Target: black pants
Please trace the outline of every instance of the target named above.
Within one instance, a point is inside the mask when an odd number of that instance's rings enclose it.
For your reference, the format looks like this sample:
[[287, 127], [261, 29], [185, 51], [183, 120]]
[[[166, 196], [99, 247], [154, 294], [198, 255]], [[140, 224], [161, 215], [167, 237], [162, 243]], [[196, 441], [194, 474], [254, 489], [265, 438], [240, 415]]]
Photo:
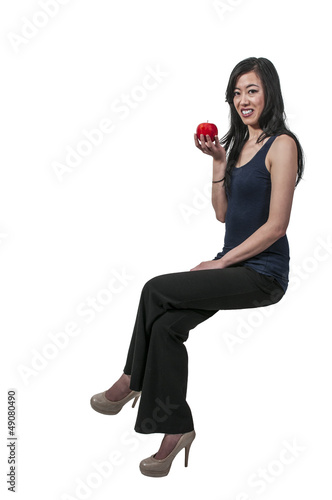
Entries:
[[134, 431], [145, 434], [156, 433], [178, 434], [188, 432], [194, 429], [192, 414], [186, 399], [188, 372], [188, 357], [184, 342], [188, 339], [189, 331], [221, 310], [241, 309], [267, 306], [278, 302], [284, 294], [282, 287], [273, 277], [264, 275], [242, 265], [234, 265], [227, 268], [181, 272], [157, 276], [146, 282], [142, 290], [136, 319], [124, 371], [125, 374], [131, 375], [130, 389], [142, 392]]

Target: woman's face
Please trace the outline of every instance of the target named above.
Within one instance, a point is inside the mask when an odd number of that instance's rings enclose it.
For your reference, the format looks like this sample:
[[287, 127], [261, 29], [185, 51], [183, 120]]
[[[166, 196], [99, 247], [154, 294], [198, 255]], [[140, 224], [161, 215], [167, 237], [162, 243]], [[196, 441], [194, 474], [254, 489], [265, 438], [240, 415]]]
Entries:
[[256, 128], [258, 125], [259, 118], [264, 108], [265, 103], [263, 85], [261, 80], [257, 74], [253, 71], [252, 71], [240, 76], [237, 80], [233, 94], [233, 102], [236, 109], [244, 124]]

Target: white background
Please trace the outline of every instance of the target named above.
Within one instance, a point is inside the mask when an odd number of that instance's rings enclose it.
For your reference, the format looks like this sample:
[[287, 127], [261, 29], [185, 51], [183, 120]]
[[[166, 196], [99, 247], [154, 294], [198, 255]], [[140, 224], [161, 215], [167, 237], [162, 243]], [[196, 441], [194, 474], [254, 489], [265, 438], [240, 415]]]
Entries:
[[[224, 0], [225, 11], [211, 0], [127, 0], [63, 1], [57, 12], [47, 16], [39, 1], [1, 2], [1, 113], [0, 251], [1, 357], [1, 489], [6, 495], [7, 451], [6, 399], [9, 388], [17, 390], [17, 499], [139, 498], [204, 497], [221, 500], [325, 498], [331, 495], [331, 353], [330, 299], [331, 248], [330, 75], [330, 25], [327, 2]], [[216, 221], [209, 197], [212, 160], [198, 151], [192, 138], [198, 123], [208, 120], [217, 124], [220, 138], [227, 132], [229, 123], [225, 92], [231, 70], [241, 60], [249, 56], [266, 57], [275, 64], [280, 77], [289, 127], [299, 137], [307, 159], [304, 179], [296, 190], [288, 235], [291, 251], [291, 282], [283, 301], [269, 309], [221, 312], [192, 331], [186, 345], [190, 356], [188, 394], [197, 436], [190, 453], [188, 469], [183, 468], [183, 451], [175, 460], [168, 478], [158, 480], [142, 476], [138, 468], [139, 461], [157, 451], [162, 435], [141, 436], [133, 431], [137, 410], [128, 405], [114, 418], [95, 413], [88, 402], [93, 394], [107, 389], [122, 373], [143, 284], [157, 274], [188, 270], [204, 260], [211, 260], [222, 247], [225, 226]], [[74, 148], [107, 117], [115, 125], [77, 166], [59, 178], [55, 173], [54, 162], [64, 163], [69, 147]], [[116, 272], [127, 278], [113, 282], [118, 290], [89, 323], [78, 311], [89, 297], [106, 297], [105, 290]], [[70, 322], [77, 325], [76, 336], [67, 337], [67, 345], [57, 348], [50, 337], [64, 331]], [[163, 74], [152, 90], [144, 90], [142, 86], [150, 69]], [[302, 449], [282, 464], [285, 441]], [[132, 103], [125, 116], [113, 107], [129, 94]], [[110, 468], [106, 477], [97, 474], [96, 465], [107, 462]], [[249, 477], [258, 478], [260, 468], [267, 470], [265, 479], [253, 486]], [[232, 335], [238, 342], [231, 348], [227, 340]]]

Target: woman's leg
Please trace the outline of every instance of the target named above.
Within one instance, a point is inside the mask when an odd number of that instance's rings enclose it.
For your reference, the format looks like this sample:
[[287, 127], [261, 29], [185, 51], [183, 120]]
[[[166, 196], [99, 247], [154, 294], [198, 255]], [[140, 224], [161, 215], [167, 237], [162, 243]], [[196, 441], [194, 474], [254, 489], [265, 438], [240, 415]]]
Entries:
[[114, 402], [119, 401], [126, 397], [131, 391], [130, 386], [130, 375], [127, 375], [123, 373], [119, 379], [105, 392], [105, 397], [109, 400]]
[[184, 345], [190, 330], [213, 315], [219, 310], [252, 308], [270, 305], [279, 301], [285, 293], [273, 279], [244, 266], [232, 266], [224, 269], [212, 270], [192, 271], [162, 275], [151, 279], [143, 287], [133, 333], [124, 370], [124, 374], [131, 375], [130, 388], [137, 391], [142, 391], [135, 430], [142, 433], [159, 433], [175, 434], [188, 432], [194, 428], [190, 409], [186, 401], [187, 379], [187, 353]]
[[[168, 310], [156, 320], [152, 327], [142, 386], [142, 393], [135, 428], [136, 432], [145, 433], [154, 433], [158, 432], [171, 434], [186, 433], [192, 431], [194, 427], [191, 411], [186, 401], [188, 373], [188, 357], [186, 348], [184, 344], [191, 330], [218, 311], [203, 311], [185, 309], [181, 310]], [[131, 386], [138, 382], [135, 375], [139, 377], [140, 369], [136, 372], [134, 368], [131, 378]]]

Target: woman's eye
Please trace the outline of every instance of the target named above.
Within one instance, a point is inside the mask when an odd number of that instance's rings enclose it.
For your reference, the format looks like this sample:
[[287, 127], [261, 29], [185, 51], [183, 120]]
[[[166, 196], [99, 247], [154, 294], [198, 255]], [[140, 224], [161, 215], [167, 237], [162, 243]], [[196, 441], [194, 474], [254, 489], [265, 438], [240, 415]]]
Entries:
[[[247, 92], [250, 93], [256, 93], [259, 91], [255, 89], [251, 89]], [[240, 93], [236, 91], [233, 93], [233, 97], [235, 97], [239, 95]]]

